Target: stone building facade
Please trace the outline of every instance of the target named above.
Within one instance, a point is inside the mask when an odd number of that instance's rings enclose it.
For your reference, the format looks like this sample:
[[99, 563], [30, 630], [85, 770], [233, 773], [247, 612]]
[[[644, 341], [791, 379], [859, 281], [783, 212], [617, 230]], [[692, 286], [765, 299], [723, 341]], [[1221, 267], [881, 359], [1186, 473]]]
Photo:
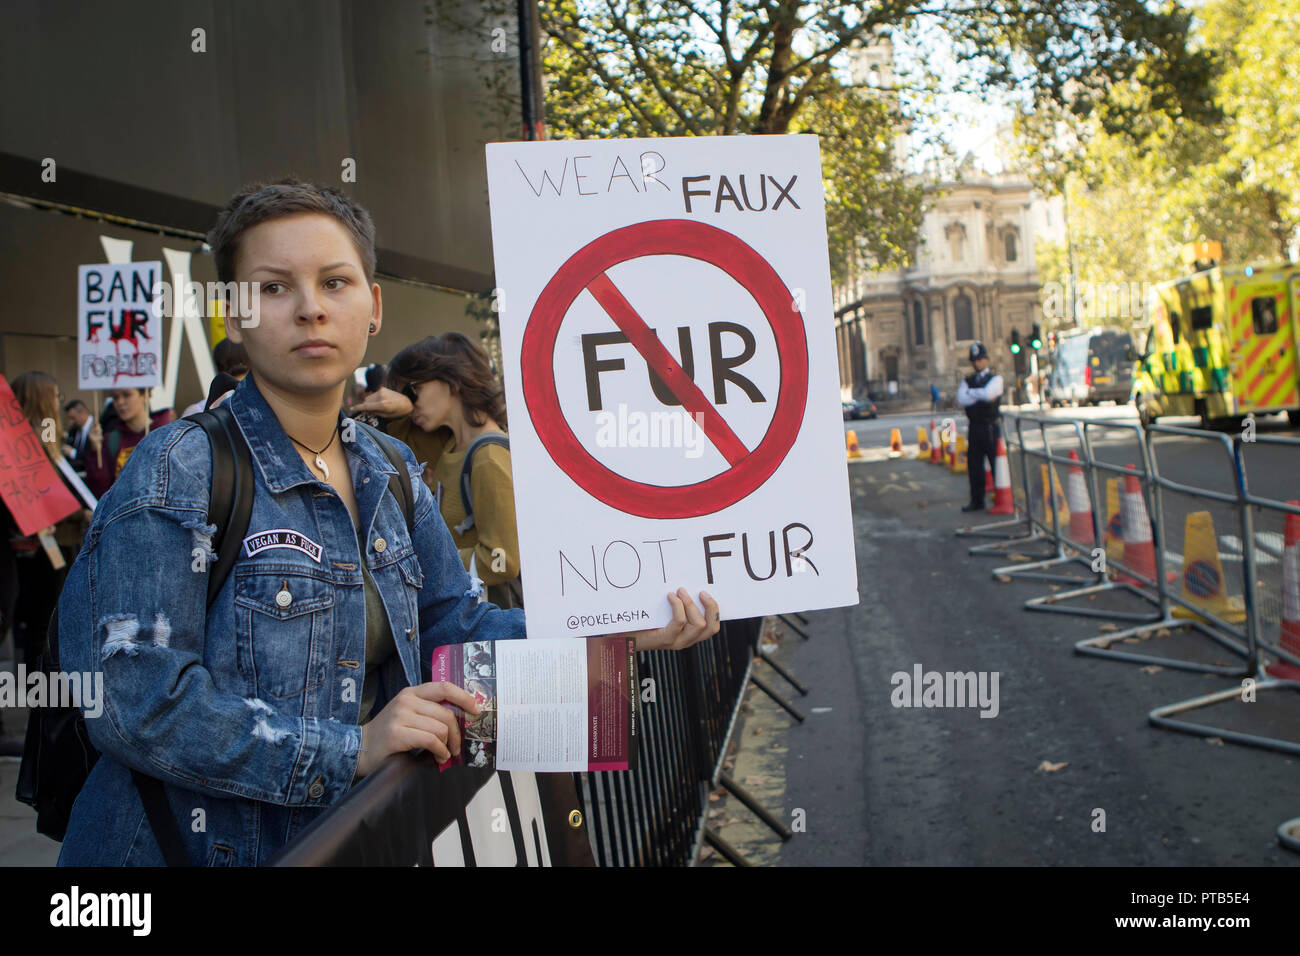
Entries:
[[1014, 174], [987, 174], [963, 167], [960, 178], [935, 181], [925, 189], [925, 213], [912, 266], [899, 270], [874, 272], [864, 268], [834, 292], [842, 397], [847, 398], [887, 397], [894, 392], [901, 398], [927, 395], [932, 382], [945, 394], [953, 394], [961, 377], [969, 373], [968, 348], [974, 340], [985, 342], [996, 369], [1011, 375], [1010, 333], [1015, 327], [1026, 342], [1033, 323], [1041, 320], [1034, 245], [1041, 236], [1055, 239], [1061, 228], [1059, 200], [1045, 203], [1027, 180]]

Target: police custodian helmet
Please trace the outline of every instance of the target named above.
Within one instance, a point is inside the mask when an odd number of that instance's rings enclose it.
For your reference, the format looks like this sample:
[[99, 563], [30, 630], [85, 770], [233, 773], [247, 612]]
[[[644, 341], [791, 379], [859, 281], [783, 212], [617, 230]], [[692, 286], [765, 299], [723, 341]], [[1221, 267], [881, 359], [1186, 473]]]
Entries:
[[978, 360], [984, 358], [988, 358], [988, 353], [983, 343], [979, 341], [976, 341], [971, 344], [969, 351], [969, 361], [973, 363]]

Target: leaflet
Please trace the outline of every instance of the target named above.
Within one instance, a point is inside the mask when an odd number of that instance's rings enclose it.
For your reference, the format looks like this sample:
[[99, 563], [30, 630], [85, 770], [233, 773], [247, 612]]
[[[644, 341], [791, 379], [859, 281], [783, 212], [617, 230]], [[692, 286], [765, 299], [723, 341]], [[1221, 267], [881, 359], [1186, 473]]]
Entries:
[[457, 710], [463, 742], [462, 753], [443, 767], [464, 764], [512, 771], [573, 772], [635, 769], [639, 729], [635, 641], [615, 636], [580, 640], [570, 638], [509, 640], [448, 645], [435, 649], [432, 659], [432, 680], [455, 683], [475, 697], [481, 712], [475, 716]]

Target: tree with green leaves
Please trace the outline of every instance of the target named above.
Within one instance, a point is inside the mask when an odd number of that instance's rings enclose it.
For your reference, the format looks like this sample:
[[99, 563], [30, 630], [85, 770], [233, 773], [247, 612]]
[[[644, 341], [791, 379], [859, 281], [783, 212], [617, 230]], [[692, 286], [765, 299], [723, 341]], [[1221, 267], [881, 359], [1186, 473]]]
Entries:
[[941, 85], [941, 79], [923, 72], [893, 85], [853, 80], [846, 68], [848, 54], [885, 37], [941, 30], [963, 71], [956, 85], [969, 90], [1015, 90], [1029, 102], [1087, 115], [1113, 84], [1133, 78], [1140, 70], [1159, 100], [1193, 109], [1204, 64], [1187, 46], [1188, 16], [1179, 5], [1156, 11], [1140, 0], [1010, 0], [935, 4], [930, 0], [815, 0], [539, 0], [540, 24], [546, 38], [547, 124], [556, 137], [710, 135], [810, 132], [821, 136], [833, 276], [842, 278], [855, 249], [879, 269], [906, 264], [921, 220], [921, 188], [894, 161], [894, 143], [908, 128], [907, 102], [919, 103]]

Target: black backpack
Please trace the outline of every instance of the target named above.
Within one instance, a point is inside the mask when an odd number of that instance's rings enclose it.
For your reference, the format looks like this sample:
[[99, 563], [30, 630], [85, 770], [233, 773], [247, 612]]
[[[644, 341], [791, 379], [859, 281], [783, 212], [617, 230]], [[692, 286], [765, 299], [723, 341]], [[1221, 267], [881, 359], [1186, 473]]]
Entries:
[[[15, 797], [37, 810], [37, 831], [60, 842], [64, 838], [74, 803], [100, 754], [91, 742], [79, 708], [34, 708], [29, 718]], [[208, 523], [217, 526], [212, 541], [217, 557], [208, 579], [207, 603], [210, 608], [236, 560], [249, 524], [253, 504], [254, 474], [251, 454], [231, 411], [223, 405], [188, 417], [208, 435], [212, 465], [212, 484], [209, 498]], [[155, 838], [169, 866], [189, 866], [174, 816], [169, 811], [161, 781], [134, 769], [130, 770]], [[409, 530], [413, 529], [414, 495], [405, 463], [389, 437], [360, 422], [398, 472], [389, 478], [389, 490], [402, 506]], [[41, 656], [40, 668], [48, 674], [59, 670], [57, 605], [49, 626], [47, 646]]]
[[[509, 438], [503, 433], [485, 433], [472, 441], [466, 452], [459, 478], [460, 491], [463, 505], [466, 513], [466, 518], [452, 529], [459, 535], [475, 526], [473, 504], [470, 483], [474, 454], [480, 447], [490, 444], [500, 445], [509, 450]], [[521, 576], [505, 582], [513, 607], [522, 608], [523, 604]]]

